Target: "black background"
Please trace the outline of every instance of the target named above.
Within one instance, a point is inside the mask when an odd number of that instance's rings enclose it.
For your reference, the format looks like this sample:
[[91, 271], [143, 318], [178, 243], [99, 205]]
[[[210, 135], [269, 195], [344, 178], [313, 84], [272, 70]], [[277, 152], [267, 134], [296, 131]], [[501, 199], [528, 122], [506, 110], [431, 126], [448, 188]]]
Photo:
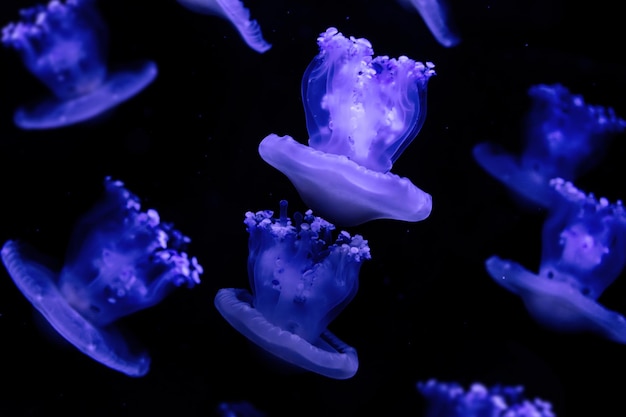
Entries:
[[[205, 267], [202, 284], [192, 290], [178, 289], [159, 305], [128, 317], [123, 323], [152, 351], [152, 371], [138, 380], [113, 371], [71, 348], [59, 346], [41, 332], [31, 307], [4, 271], [0, 272], [0, 416], [111, 416], [160, 415], [215, 416], [218, 402], [247, 400], [271, 416], [423, 416], [425, 405], [414, 383], [431, 378], [468, 383], [525, 385], [527, 395], [552, 402], [557, 416], [620, 415], [626, 381], [626, 347], [591, 335], [562, 335], [542, 329], [530, 318], [520, 300], [493, 282], [484, 270], [484, 260], [493, 254], [514, 259], [532, 271], [539, 267], [543, 213], [524, 211], [514, 204], [503, 186], [483, 172], [470, 155], [473, 145], [486, 139], [518, 151], [531, 84], [560, 82], [589, 102], [614, 107], [617, 113], [626, 117], [626, 72], [621, 14], [612, 2], [521, 1], [451, 1], [450, 6], [463, 40], [459, 46], [446, 49], [436, 42], [416, 12], [390, 0], [287, 0], [246, 2], [273, 48], [263, 55], [248, 48], [227, 20], [192, 13], [174, 1], [101, 0], [98, 5], [110, 28], [110, 63], [152, 58], [157, 63], [160, 75], [146, 90], [97, 121], [55, 130], [22, 132], [12, 124], [14, 108], [47, 91], [25, 70], [16, 52], [8, 48], [0, 49], [0, 175], [1, 181], [0, 240], [20, 238], [61, 260], [74, 222], [98, 200], [106, 174], [121, 180], [149, 206], [193, 239], [189, 250]], [[431, 217], [415, 224], [382, 219], [349, 229], [369, 240], [373, 258], [362, 267], [358, 294], [329, 328], [359, 352], [360, 366], [355, 378], [339, 382], [311, 373], [285, 374], [254, 354], [244, 337], [229, 326], [213, 306], [214, 293], [222, 287], [247, 287], [247, 237], [242, 215], [248, 210], [277, 209], [280, 198], [290, 201], [290, 210], [307, 210], [289, 180], [258, 157], [257, 145], [268, 133], [287, 134], [304, 143], [308, 139], [299, 88], [303, 71], [317, 53], [316, 36], [333, 25], [346, 35], [369, 38], [377, 55], [402, 56], [435, 63], [438, 75], [429, 81], [428, 116], [420, 134], [392, 168], [434, 197]], [[603, 162], [575, 183], [579, 188], [613, 200], [626, 197], [625, 134], [614, 139]], [[603, 305], [626, 314], [626, 278], [624, 273], [601, 297]], [[0, 25], [16, 20], [19, 8], [36, 4], [30, 1], [5, 0], [0, 3]]]

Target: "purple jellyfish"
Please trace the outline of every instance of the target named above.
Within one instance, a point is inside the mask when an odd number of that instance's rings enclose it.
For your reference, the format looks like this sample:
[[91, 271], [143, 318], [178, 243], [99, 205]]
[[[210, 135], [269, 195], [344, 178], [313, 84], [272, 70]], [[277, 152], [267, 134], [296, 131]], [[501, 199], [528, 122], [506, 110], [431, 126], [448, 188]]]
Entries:
[[448, 6], [446, 0], [399, 0], [399, 3], [406, 7], [411, 7], [417, 10], [427, 26], [437, 41], [442, 45], [446, 47], [452, 47], [459, 44], [461, 39], [457, 32], [455, 25], [449, 15]]
[[520, 157], [510, 154], [493, 143], [481, 143], [476, 145], [473, 152], [476, 160], [488, 173], [502, 182], [525, 201], [547, 208], [552, 198], [553, 191], [548, 182], [553, 178], [559, 177], [569, 181], [573, 181], [600, 161], [605, 151], [609, 141], [626, 128], [626, 121], [616, 116], [612, 108], [586, 104], [581, 96], [572, 94], [562, 85], [550, 85], [537, 85], [530, 88], [529, 93], [532, 100], [532, 106], [527, 116], [525, 138], [525, 148]]
[[175, 288], [182, 286], [192, 287], [199, 283], [202, 270], [195, 257], [190, 258], [182, 250], [190, 240], [170, 224], [161, 222], [155, 210], [140, 211], [139, 199], [123, 187], [123, 183], [106, 178], [105, 183], [105, 195], [102, 201], [98, 204], [77, 223], [68, 248], [64, 265], [59, 273], [46, 264], [43, 257], [27, 244], [17, 241], [7, 241], [1, 251], [2, 259], [12, 279], [23, 294], [60, 334], [81, 351], [104, 365], [128, 375], [137, 377], [145, 375], [149, 371], [150, 357], [143, 349], [136, 349], [123, 337], [115, 322], [124, 316], [157, 304]]
[[238, 0], [178, 0], [179, 3], [190, 10], [200, 13], [219, 16], [231, 22], [235, 27], [248, 46], [259, 53], [263, 53], [269, 50], [271, 46], [263, 37], [260, 26], [256, 20], [251, 20], [249, 10]]
[[493, 256], [486, 261], [486, 268], [496, 282], [522, 298], [530, 314], [541, 324], [550, 329], [566, 332], [590, 331], [620, 343], [626, 343], [626, 320], [618, 313], [605, 308], [597, 302], [604, 290], [617, 279], [626, 264], [626, 214], [621, 202], [612, 205], [604, 198], [596, 199], [592, 194], [586, 195], [569, 182], [556, 178], [549, 183], [556, 189], [555, 198], [543, 227], [543, 239], [542, 256], [538, 275], [531, 273], [515, 262]]
[[319, 217], [313, 216], [311, 209], [304, 214], [295, 213], [293, 223], [287, 216], [287, 202], [283, 200], [280, 205], [280, 218], [272, 218], [273, 211], [247, 212], [244, 222], [250, 235], [249, 242], [248, 273], [252, 294], [243, 289], [221, 289], [216, 295], [215, 306], [232, 326], [260, 347], [286, 362], [331, 378], [344, 379], [352, 377], [357, 372], [358, 362], [356, 350], [343, 342], [327, 329], [328, 325], [354, 297], [358, 288], [358, 275], [363, 261], [371, 258], [367, 241], [360, 235], [351, 236], [345, 231], [340, 232], [334, 243], [331, 233], [336, 227]]
[[269, 135], [259, 144], [259, 152], [262, 158], [289, 178], [307, 205], [334, 222], [346, 226], [357, 225], [371, 220], [384, 218], [415, 222], [425, 219], [431, 213], [432, 197], [405, 179], [389, 172], [393, 164], [419, 132], [425, 120], [427, 82], [434, 72], [432, 63], [415, 62], [403, 55], [397, 59], [384, 56], [373, 58], [373, 48], [367, 39], [346, 38], [334, 28], [330, 28], [317, 39], [321, 51], [304, 73], [302, 91], [309, 135], [309, 146], [302, 145], [288, 136]]
[[499, 416], [514, 417], [555, 417], [551, 403], [536, 398], [531, 401], [526, 399], [523, 394], [524, 390], [523, 386], [506, 386], [496, 385], [490, 388], [478, 383], [473, 383], [467, 393], [462, 386], [454, 382], [449, 383], [439, 382], [432, 379], [425, 382], [419, 382], [416, 387], [426, 399], [428, 404], [425, 417], [495, 417]]
[[84, 121], [99, 115], [134, 96], [154, 80], [157, 73], [156, 65], [152, 62], [136, 63], [115, 71], [108, 71], [106, 64], [108, 34], [107, 27], [95, 7], [95, 0], [66, 0], [64, 4], [58, 0], [53, 0], [46, 6], [40, 5], [19, 11], [22, 21], [4, 26], [2, 33], [2, 43], [18, 51], [26, 68], [52, 91], [53, 96], [38, 102], [18, 108], [14, 115], [14, 124], [23, 129], [46, 129], [63, 127]]

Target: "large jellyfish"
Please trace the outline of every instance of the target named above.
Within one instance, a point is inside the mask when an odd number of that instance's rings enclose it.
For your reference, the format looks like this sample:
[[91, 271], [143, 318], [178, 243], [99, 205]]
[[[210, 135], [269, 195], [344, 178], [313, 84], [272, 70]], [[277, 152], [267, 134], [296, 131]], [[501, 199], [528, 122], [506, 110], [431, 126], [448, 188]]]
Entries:
[[450, 16], [448, 4], [445, 0], [399, 0], [399, 3], [408, 8], [409, 6], [416, 9], [435, 38], [440, 44], [446, 47], [452, 47], [458, 45], [461, 40], [456, 27]]
[[105, 195], [102, 201], [98, 204], [77, 223], [68, 248], [64, 265], [60, 271], [54, 270], [41, 254], [25, 243], [13, 240], [6, 242], [1, 251], [3, 262], [13, 280], [22, 293], [48, 321], [54, 329], [81, 351], [104, 365], [131, 376], [143, 376], [149, 371], [150, 357], [143, 349], [135, 347], [123, 336], [116, 323], [122, 317], [157, 304], [176, 287], [192, 287], [199, 283], [202, 270], [195, 257], [190, 259], [182, 249], [190, 241], [170, 224], [161, 222], [158, 213], [152, 209], [142, 212], [137, 197], [124, 188], [122, 183], [106, 178], [105, 183]]
[[273, 211], [247, 212], [245, 218], [245, 223], [250, 234], [249, 241], [248, 274], [252, 293], [243, 289], [223, 288], [216, 294], [215, 305], [226, 320], [236, 329], [261, 348], [286, 362], [331, 378], [344, 379], [352, 377], [357, 372], [358, 362], [356, 350], [343, 342], [327, 329], [328, 325], [354, 297], [358, 288], [358, 275], [363, 261], [371, 258], [367, 241], [359, 235], [352, 236], [344, 231], [340, 232], [334, 243], [331, 233], [335, 226], [321, 218], [314, 216], [310, 210], [303, 214], [295, 213], [293, 223], [287, 216], [287, 202], [283, 200], [280, 205], [280, 218], [273, 218]]
[[537, 398], [529, 400], [524, 397], [524, 388], [520, 386], [506, 386], [496, 385], [489, 388], [479, 383], [473, 383], [467, 391], [456, 382], [445, 383], [432, 379], [425, 382], [418, 382], [417, 388], [427, 401], [427, 405], [425, 417], [491, 417], [501, 416], [512, 417], [555, 417], [551, 403]]
[[604, 290], [617, 279], [626, 264], [626, 216], [621, 201], [611, 205], [605, 198], [596, 199], [592, 194], [586, 195], [569, 182], [557, 178], [550, 182], [556, 191], [555, 198], [543, 227], [543, 242], [541, 262], [538, 274], [531, 273], [515, 262], [494, 256], [486, 260], [486, 268], [496, 282], [522, 298], [530, 314], [541, 324], [550, 329], [566, 332], [590, 331], [620, 343], [626, 343], [626, 320], [618, 313], [605, 308], [597, 302]]
[[346, 38], [334, 28], [330, 28], [317, 39], [321, 51], [304, 73], [302, 89], [310, 146], [303, 145], [288, 136], [269, 135], [260, 143], [259, 153], [265, 161], [285, 174], [292, 182], [307, 205], [331, 221], [346, 226], [356, 225], [375, 219], [386, 218], [413, 222], [425, 219], [431, 213], [432, 197], [406, 179], [390, 173], [392, 165], [419, 132], [425, 120], [427, 82], [434, 72], [432, 63], [415, 62], [403, 55], [397, 59], [384, 56], [373, 58], [373, 48], [367, 39]]
[[149, 61], [130, 64], [113, 71], [108, 69], [106, 63], [108, 36], [107, 27], [96, 9], [95, 0], [52, 0], [47, 6], [39, 5], [19, 11], [22, 21], [9, 24], [3, 28], [2, 43], [18, 51], [26, 68], [52, 91], [53, 96], [17, 109], [14, 115], [14, 123], [22, 129], [46, 129], [63, 127], [84, 121], [99, 115], [134, 96], [152, 82], [157, 74], [156, 64]]
[[271, 46], [263, 37], [260, 26], [256, 20], [250, 19], [250, 13], [240, 0], [178, 0], [179, 3], [190, 10], [200, 13], [219, 16], [231, 22], [235, 27], [248, 46], [259, 53], [263, 53], [269, 50]]
[[529, 93], [532, 100], [532, 106], [527, 116], [524, 138], [525, 148], [520, 156], [511, 155], [496, 144], [482, 143], [476, 145], [473, 152], [476, 160], [487, 172], [505, 184], [524, 202], [546, 208], [552, 199], [553, 192], [548, 182], [553, 178], [559, 177], [572, 182], [600, 161], [607, 147], [609, 140], [626, 128], [626, 121], [616, 116], [612, 108], [586, 104], [581, 96], [572, 94], [569, 90], [560, 84], [550, 85], [539, 85], [531, 86]]

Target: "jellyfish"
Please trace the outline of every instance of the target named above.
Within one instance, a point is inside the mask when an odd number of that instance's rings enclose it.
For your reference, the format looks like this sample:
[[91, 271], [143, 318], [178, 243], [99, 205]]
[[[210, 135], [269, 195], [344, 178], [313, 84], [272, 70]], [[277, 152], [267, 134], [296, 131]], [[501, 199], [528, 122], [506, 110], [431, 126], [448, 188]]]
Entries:
[[293, 221], [287, 217], [287, 203], [284, 199], [280, 204], [280, 218], [273, 218], [273, 211], [246, 212], [244, 222], [250, 235], [249, 241], [248, 273], [251, 290], [228, 288], [219, 290], [215, 298], [215, 306], [225, 319], [237, 330], [258, 346], [286, 363], [335, 379], [348, 379], [357, 372], [358, 360], [356, 350], [342, 341], [327, 329], [328, 324], [337, 316], [354, 297], [358, 288], [358, 275], [363, 261], [370, 259], [370, 251], [366, 240], [360, 235], [351, 236], [348, 232], [342, 230], [332, 244], [334, 225], [308, 211], [304, 215], [296, 213]]
[[473, 383], [467, 391], [456, 382], [446, 383], [431, 379], [425, 382], [418, 382], [417, 388], [427, 401], [427, 409], [425, 417], [494, 417], [498, 416], [517, 417], [555, 417], [551, 403], [538, 398], [531, 400], [525, 399], [523, 386], [511, 386], [495, 385], [489, 388], [480, 383]]
[[130, 63], [115, 70], [108, 70], [106, 63], [108, 36], [107, 27], [95, 7], [95, 0], [52, 0], [46, 6], [39, 5], [20, 11], [21, 21], [4, 26], [2, 33], [2, 43], [18, 52], [26, 68], [52, 92], [52, 96], [38, 102], [27, 104], [17, 109], [14, 115], [14, 124], [23, 129], [48, 129], [69, 126], [98, 116], [136, 95], [154, 80], [157, 74], [156, 64], [150, 61]]
[[240, 401], [236, 402], [220, 402], [217, 408], [217, 412], [220, 417], [266, 417], [266, 413], [260, 411], [249, 402], [247, 401]]
[[571, 183], [560, 178], [555, 178], [550, 183], [555, 190], [555, 199], [544, 223], [542, 235], [543, 243], [541, 261], [538, 275], [528, 271], [516, 262], [493, 256], [486, 261], [486, 268], [493, 279], [499, 284], [522, 298], [528, 311], [537, 322], [549, 329], [564, 332], [593, 332], [619, 343], [626, 343], [626, 321], [623, 316], [602, 306], [597, 300], [607, 287], [617, 279], [626, 264], [626, 216], [621, 201], [611, 205], [606, 198], [597, 199], [591, 194], [586, 195]]
[[429, 78], [435, 74], [432, 63], [415, 62], [404, 55], [396, 59], [385, 56], [373, 57], [372, 45], [366, 39], [346, 38], [332, 26], [317, 39], [321, 51], [306, 70], [302, 82], [302, 91], [310, 146], [302, 145], [289, 136], [268, 135], [259, 145], [259, 153], [264, 160], [289, 178], [306, 204], [324, 217], [342, 226], [354, 226], [371, 220], [384, 218], [415, 222], [428, 218], [432, 207], [432, 197], [417, 187], [408, 179], [389, 172], [393, 163], [409, 145], [423, 125], [426, 113], [426, 89]]
[[188, 9], [197, 13], [219, 16], [231, 22], [235, 27], [246, 44], [258, 53], [263, 53], [269, 50], [272, 46], [263, 37], [260, 26], [256, 20], [251, 20], [249, 11], [240, 0], [178, 0], [179, 3]]
[[3, 263], [17, 287], [58, 333], [82, 352], [99, 362], [115, 370], [134, 377], [144, 376], [149, 371], [150, 357], [144, 349], [135, 345], [127, 338], [117, 324], [118, 320], [135, 312], [157, 304], [175, 288], [183, 286], [191, 288], [200, 283], [199, 277], [203, 271], [195, 256], [191, 258], [182, 250], [190, 240], [170, 224], [161, 222], [157, 210], [140, 211], [139, 199], [126, 189], [122, 182], [106, 177], [104, 198], [76, 224], [66, 254], [64, 265], [59, 271], [42, 255], [29, 245], [21, 241], [11, 240], [5, 243], [1, 252]]
[[457, 32], [456, 26], [450, 17], [448, 3], [444, 0], [399, 0], [399, 3], [406, 7], [411, 7], [416, 9], [435, 38], [443, 47], [452, 47], [458, 45], [461, 39]]
[[626, 122], [617, 116], [612, 108], [586, 104], [581, 96], [573, 94], [565, 87], [559, 84], [551, 85], [534, 85], [529, 89], [532, 105], [525, 122], [525, 148], [520, 156], [514, 156], [493, 143], [481, 143], [475, 146], [473, 151], [475, 159], [488, 173], [502, 182], [520, 198], [520, 202], [546, 208], [552, 199], [553, 190], [549, 185], [550, 180], [557, 177], [574, 182], [578, 177], [597, 164], [604, 154], [610, 140], [617, 134], [623, 132], [626, 127]]

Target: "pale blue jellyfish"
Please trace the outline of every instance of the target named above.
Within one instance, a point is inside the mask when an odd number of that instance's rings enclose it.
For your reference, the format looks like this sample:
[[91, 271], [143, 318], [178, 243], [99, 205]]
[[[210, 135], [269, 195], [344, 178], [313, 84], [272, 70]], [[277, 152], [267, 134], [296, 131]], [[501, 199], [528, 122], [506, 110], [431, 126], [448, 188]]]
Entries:
[[237, 330], [261, 348], [286, 362], [331, 378], [344, 379], [352, 377], [357, 372], [358, 360], [356, 350], [343, 342], [326, 328], [329, 324], [355, 296], [358, 288], [358, 275], [363, 261], [370, 259], [369, 246], [362, 236], [341, 231], [333, 242], [332, 232], [336, 227], [319, 217], [313, 216], [311, 209], [304, 214], [295, 213], [293, 221], [287, 217], [287, 202], [283, 200], [280, 205], [280, 216], [273, 219], [273, 211], [248, 212], [244, 218], [249, 235], [248, 271], [251, 293], [244, 289], [222, 288], [215, 297], [215, 305], [224, 318]]
[[104, 198], [78, 222], [74, 229], [61, 272], [52, 269], [40, 254], [27, 244], [12, 240], [5, 243], [1, 253], [4, 264], [13, 280], [22, 293], [61, 335], [84, 353], [106, 366], [131, 376], [143, 376], [149, 371], [150, 356], [126, 340], [116, 326], [118, 319], [157, 304], [175, 288], [183, 286], [191, 288], [200, 282], [199, 276], [203, 272], [195, 257], [191, 258], [182, 250], [190, 240], [170, 224], [161, 222], [155, 210], [140, 211], [139, 199], [123, 187], [123, 183], [106, 178]]
[[621, 202], [611, 204], [604, 198], [596, 199], [592, 194], [586, 195], [571, 184], [559, 178], [550, 182], [557, 192], [543, 227], [541, 263], [538, 274], [534, 274], [515, 262], [494, 256], [486, 261], [487, 270], [496, 282], [522, 298], [530, 314], [541, 324], [553, 330], [568, 332], [590, 331], [620, 343], [626, 343], [626, 320], [618, 313], [605, 308], [596, 301], [606, 288], [618, 278], [626, 263], [626, 214]]
[[179, 3], [190, 10], [199, 13], [218, 16], [231, 22], [235, 27], [248, 46], [257, 52], [263, 53], [269, 50], [271, 46], [263, 37], [260, 26], [257, 21], [250, 18], [250, 12], [240, 0], [178, 0]]
[[555, 417], [551, 403], [537, 398], [529, 400], [524, 397], [524, 388], [520, 386], [506, 386], [496, 385], [489, 388], [479, 383], [473, 383], [467, 391], [462, 386], [455, 382], [440, 382], [433, 379], [424, 382], [418, 382], [417, 388], [427, 401], [427, 408], [424, 417]]
[[497, 145], [489, 143], [480, 143], [474, 147], [474, 156], [477, 162], [490, 174], [502, 182], [525, 201], [545, 208], [550, 204], [553, 192], [548, 182], [553, 178], [559, 177], [572, 182], [600, 161], [611, 139], [626, 128], [626, 121], [616, 116], [612, 108], [586, 104], [580, 95], [574, 95], [562, 85], [536, 85], [530, 88], [529, 93], [532, 100], [532, 106], [527, 116], [524, 136], [525, 148], [520, 156], [512, 155]]
[[367, 39], [346, 38], [334, 28], [330, 28], [318, 37], [320, 52], [305, 71], [302, 82], [302, 93], [309, 136], [309, 146], [302, 145], [288, 136], [269, 135], [260, 143], [259, 152], [262, 158], [289, 178], [306, 204], [333, 222], [346, 226], [357, 225], [371, 220], [384, 218], [415, 222], [425, 219], [431, 213], [432, 197], [405, 179], [389, 172], [393, 164], [419, 132], [425, 120], [427, 83], [430, 77], [435, 74], [432, 63], [423, 64], [402, 56], [396, 59], [385, 56], [373, 57], [372, 46]]
[[446, 0], [399, 0], [399, 3], [406, 7], [411, 7], [417, 10], [427, 26], [437, 41], [442, 45], [446, 47], [452, 47], [458, 45], [461, 40], [455, 25], [451, 18]]
[[26, 68], [52, 91], [53, 96], [17, 109], [14, 115], [14, 123], [22, 129], [46, 129], [63, 127], [87, 120], [99, 115], [134, 96], [151, 83], [157, 74], [157, 67], [152, 61], [129, 64], [112, 72], [107, 66], [108, 29], [98, 12], [94, 0], [53, 0], [45, 6], [40, 5], [20, 11], [21, 21], [4, 26], [2, 33], [2, 44], [13, 48], [19, 53]]

